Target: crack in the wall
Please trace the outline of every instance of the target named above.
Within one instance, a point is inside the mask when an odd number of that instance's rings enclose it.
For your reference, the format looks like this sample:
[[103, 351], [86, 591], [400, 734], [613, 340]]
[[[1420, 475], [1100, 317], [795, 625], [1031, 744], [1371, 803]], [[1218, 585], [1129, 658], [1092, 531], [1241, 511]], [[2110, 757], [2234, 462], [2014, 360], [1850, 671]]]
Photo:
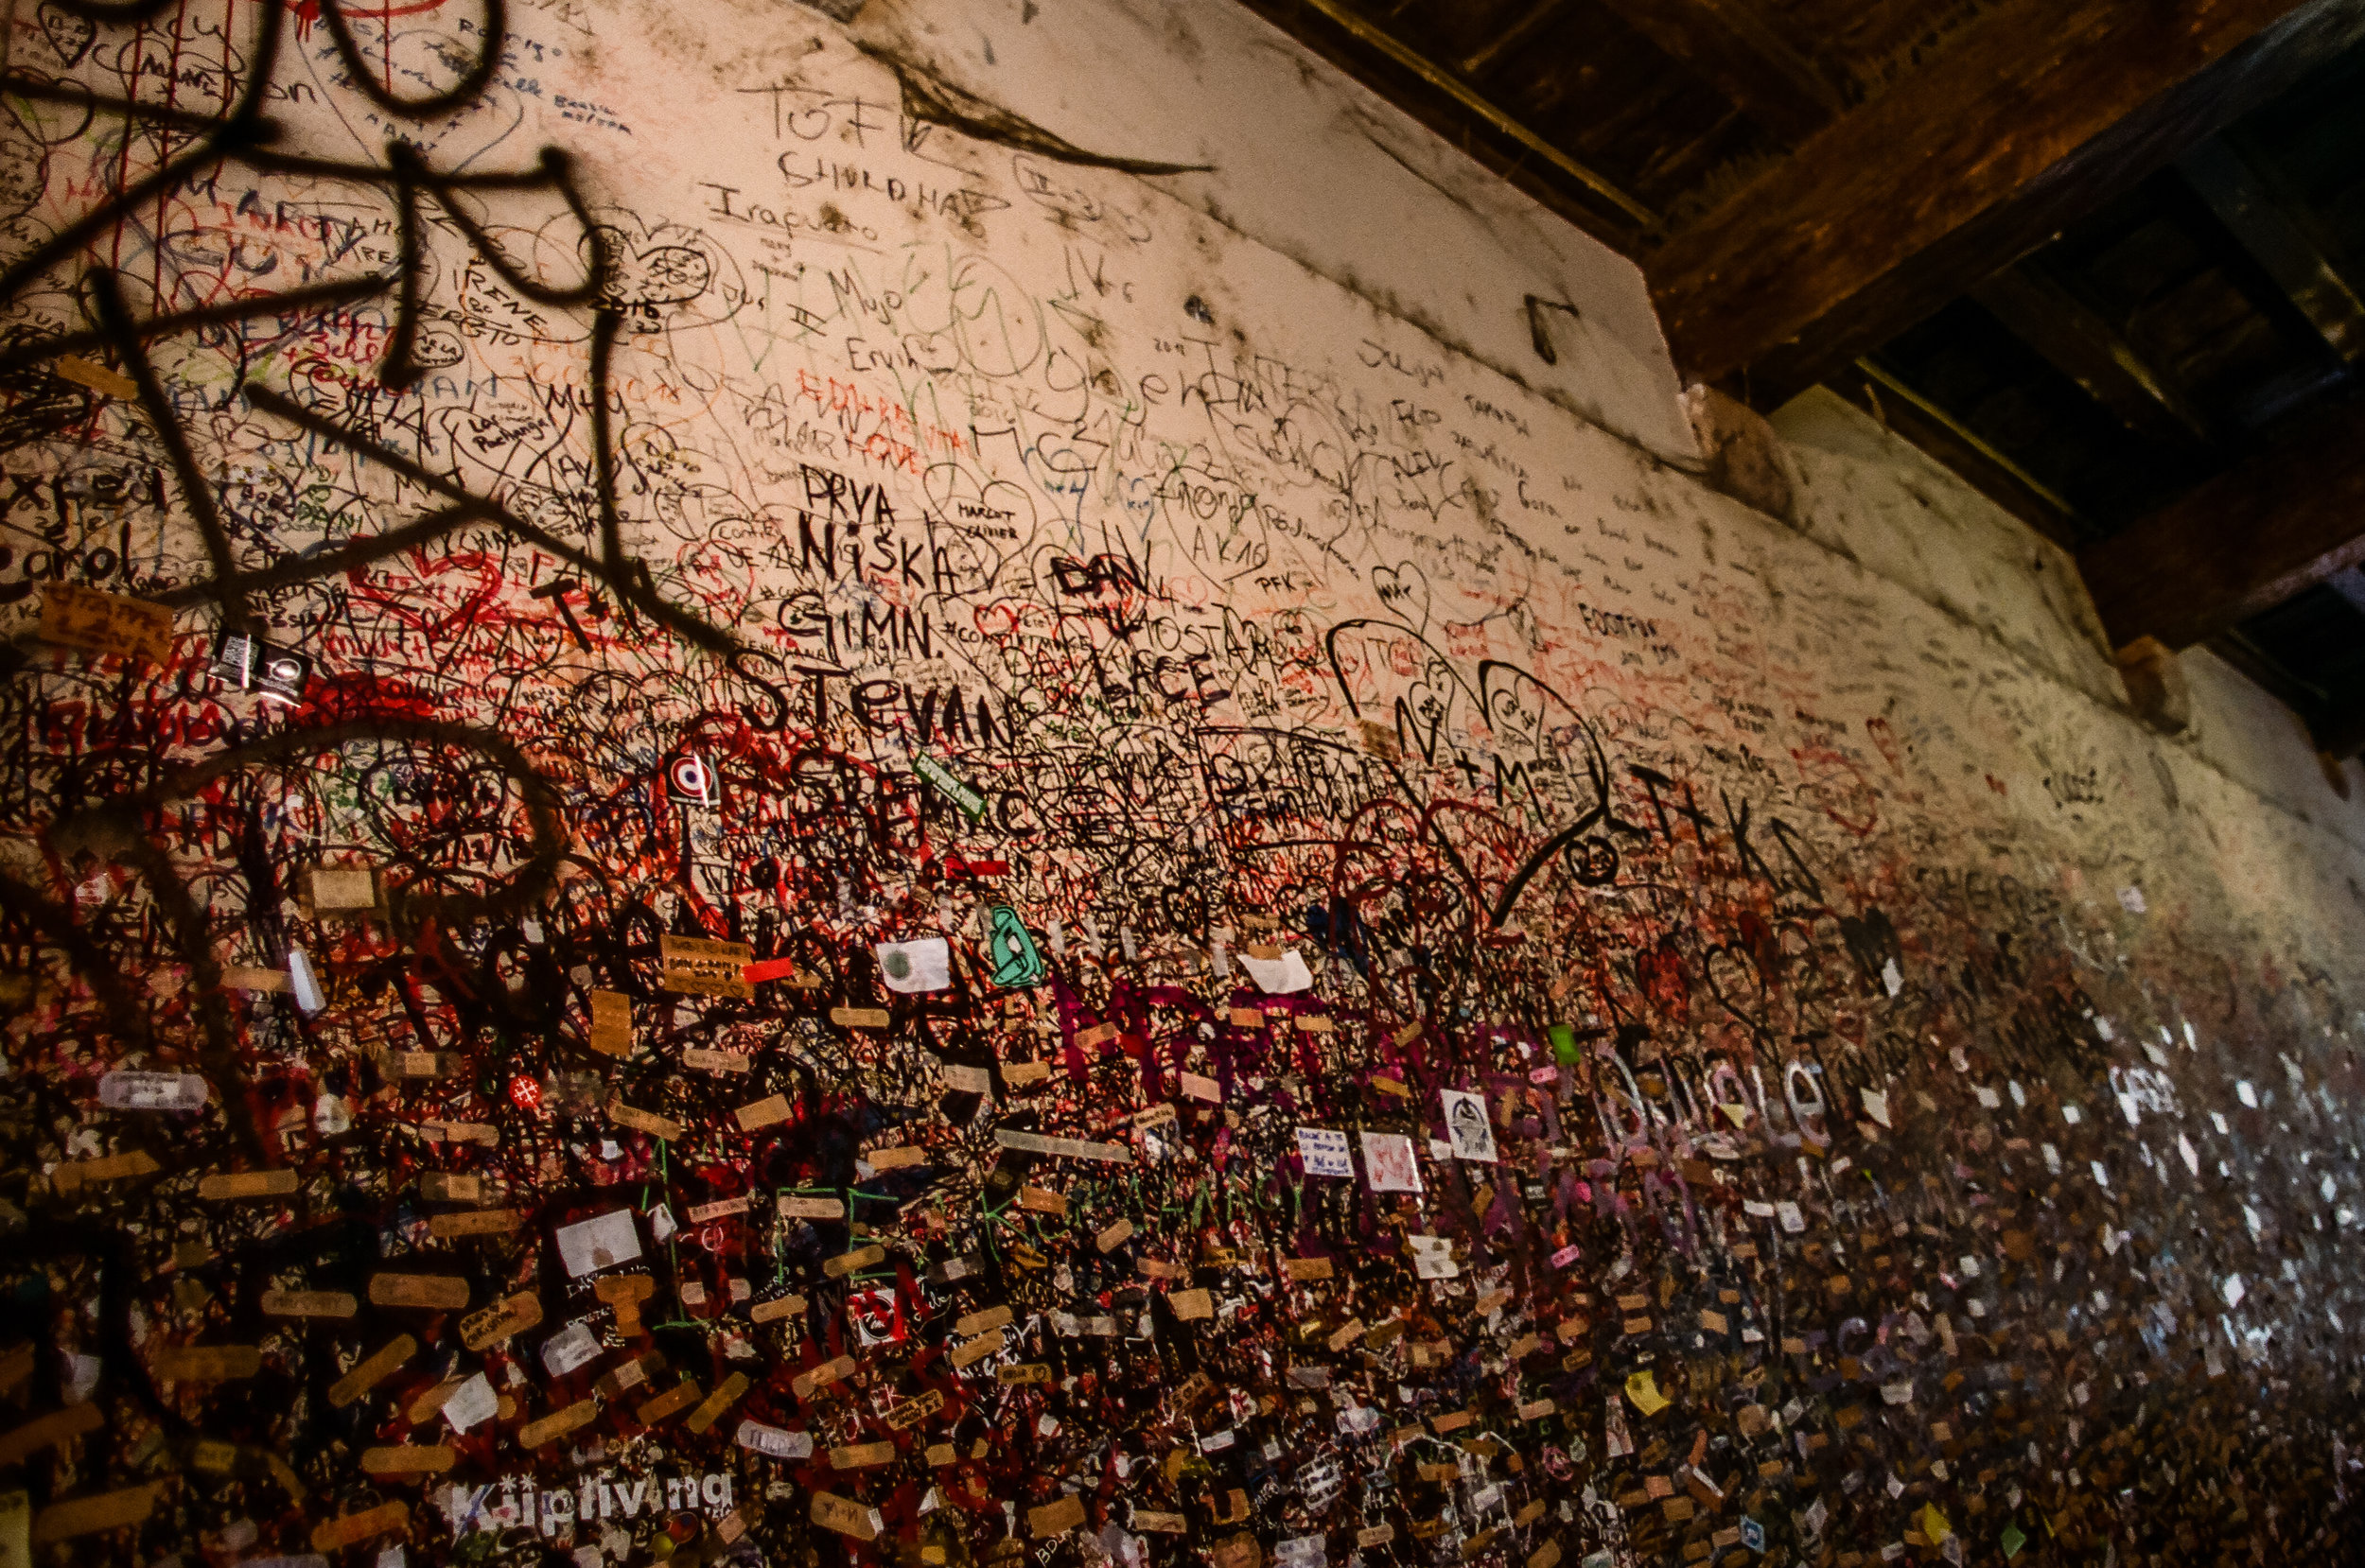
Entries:
[[894, 72], [901, 89], [902, 113], [912, 120], [947, 127], [979, 141], [996, 143], [1076, 166], [1105, 168], [1140, 177], [1214, 171], [1214, 166], [1146, 160], [1095, 152], [1077, 146], [1016, 113], [959, 87], [932, 71], [882, 45], [863, 41], [857, 47]]

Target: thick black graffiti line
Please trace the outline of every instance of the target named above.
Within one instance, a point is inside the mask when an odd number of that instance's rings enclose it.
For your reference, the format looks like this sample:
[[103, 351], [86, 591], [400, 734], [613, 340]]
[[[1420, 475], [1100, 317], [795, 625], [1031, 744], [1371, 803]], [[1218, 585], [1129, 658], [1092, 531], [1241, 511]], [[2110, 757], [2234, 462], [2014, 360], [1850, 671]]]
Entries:
[[[141, 409], [162, 443], [213, 568], [211, 580], [173, 591], [163, 601], [177, 608], [209, 601], [218, 606], [226, 630], [252, 632], [251, 591], [327, 579], [477, 521], [499, 526], [602, 580], [622, 601], [702, 652], [727, 656], [756, 650], [665, 596], [623, 544], [608, 394], [622, 314], [613, 304], [617, 260], [562, 148], [545, 148], [533, 169], [441, 174], [401, 138], [390, 140], [385, 166], [264, 152], [282, 130], [260, 113], [286, 16], [285, 0], [269, 0], [260, 9], [256, 61], [236, 106], [220, 120], [96, 96], [10, 74], [0, 88], [172, 129], [209, 128], [198, 145], [100, 204], [0, 271], [0, 302], [11, 301], [56, 265], [118, 225], [135, 209], [190, 183], [211, 164], [236, 161], [263, 172], [359, 183], [393, 194], [401, 263], [393, 276], [324, 283], [223, 305], [133, 319], [115, 273], [93, 266], [84, 276], [84, 295], [97, 320], [96, 329], [9, 345], [0, 367], [26, 365], [86, 348], [110, 348], [138, 388]], [[394, 326], [378, 369], [379, 385], [397, 392], [414, 386], [425, 373], [415, 355], [425, 249], [419, 197], [429, 196], [503, 282], [533, 302], [562, 307], [594, 305], [588, 374], [601, 549], [596, 559], [519, 519], [498, 503], [440, 481], [381, 444], [321, 420], [284, 397], [249, 385], [249, 401], [447, 494], [455, 507], [384, 534], [250, 574], [242, 569], [184, 428], [146, 352], [149, 339], [307, 309], [344, 307], [394, 290]], [[549, 286], [510, 261], [458, 192], [557, 191], [585, 235], [586, 270], [580, 284]], [[505, 15], [504, 0], [487, 0], [485, 43], [459, 85], [423, 99], [400, 98], [374, 83], [338, 3], [323, 10], [351, 79], [388, 114], [420, 120], [474, 100], [497, 65]], [[174, 0], [118, 7], [70, 0], [63, 9], [96, 22], [141, 23]]]
[[[190, 974], [203, 1040], [198, 1057], [243, 1145], [257, 1163], [266, 1161], [265, 1141], [239, 1097], [236, 1028], [221, 990], [222, 971], [207, 918], [149, 824], [165, 808], [237, 771], [281, 766], [359, 742], [459, 749], [482, 755], [517, 786], [530, 828], [532, 851], [501, 888], [489, 892], [423, 893], [400, 886], [388, 890], [389, 914], [394, 930], [412, 939], [432, 920], [449, 926], [497, 918], [534, 907], [553, 884], [567, 844], [556, 784], [506, 737], [483, 729], [423, 720], [374, 717], [280, 731], [175, 772], [149, 787], [86, 808], [46, 828], [42, 839], [50, 852], [67, 857], [82, 851], [131, 866], [139, 874]], [[31, 917], [59, 939], [72, 966], [98, 996], [111, 1018], [135, 1011], [130, 980], [77, 933], [72, 918], [11, 876], [0, 873], [0, 906]]]

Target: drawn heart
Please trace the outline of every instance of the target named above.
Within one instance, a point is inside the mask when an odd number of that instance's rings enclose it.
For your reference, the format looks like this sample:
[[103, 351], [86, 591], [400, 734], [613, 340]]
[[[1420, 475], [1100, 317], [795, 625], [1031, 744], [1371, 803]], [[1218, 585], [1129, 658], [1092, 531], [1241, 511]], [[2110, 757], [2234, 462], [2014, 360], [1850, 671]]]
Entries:
[[1430, 611], [1430, 587], [1425, 576], [1417, 566], [1408, 563], [1399, 566], [1378, 566], [1372, 569], [1371, 581], [1384, 612], [1399, 619], [1416, 632], [1426, 632]]
[[619, 255], [610, 292], [619, 303], [636, 305], [675, 305], [693, 302], [708, 289], [712, 278], [712, 261], [697, 250], [682, 245], [661, 245]]
[[[1421, 814], [1423, 837], [1444, 856], [1467, 892], [1473, 917], [1489, 930], [1504, 927], [1531, 885], [1557, 866], [1578, 886], [1598, 887], [1615, 881], [1620, 864], [1614, 834], [1623, 827], [1613, 812], [1611, 758], [1595, 727], [1575, 706], [1529, 671], [1485, 659], [1471, 669], [1422, 638], [1412, 672], [1402, 674], [1370, 647], [1372, 639], [1403, 637], [1377, 618], [1340, 623], [1327, 637], [1334, 680], [1352, 719], [1369, 719], [1399, 730], [1403, 759], [1388, 765], [1406, 805]], [[1495, 780], [1516, 779], [1509, 799], [1490, 803], [1485, 780], [1491, 769]]]
[[39, 21], [44, 36], [63, 67], [70, 67], [78, 62], [92, 44], [96, 32], [96, 24], [88, 18], [71, 14], [45, 1], [39, 11]]

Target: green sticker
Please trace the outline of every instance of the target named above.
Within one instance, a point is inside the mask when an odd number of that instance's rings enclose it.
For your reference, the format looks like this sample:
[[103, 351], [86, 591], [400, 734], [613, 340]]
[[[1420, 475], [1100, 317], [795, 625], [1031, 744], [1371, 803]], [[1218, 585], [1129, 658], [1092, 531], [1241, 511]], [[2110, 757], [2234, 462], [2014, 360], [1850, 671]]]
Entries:
[[925, 754], [915, 754], [913, 759], [914, 770], [974, 821], [983, 816], [987, 803], [983, 795], [957, 778], [938, 761]]
[[1547, 1033], [1555, 1059], [1564, 1065], [1573, 1065], [1580, 1059], [1578, 1043], [1573, 1026], [1564, 1024], [1554, 1024], [1548, 1027]]
[[991, 906], [988, 912], [988, 950], [994, 967], [991, 978], [997, 986], [1015, 989], [1038, 984], [1047, 972], [1029, 934], [1016, 910], [1007, 906]]
[[2025, 1543], [2026, 1538], [2016, 1523], [2007, 1523], [2000, 1537], [2000, 1543], [2007, 1559], [2014, 1558]]

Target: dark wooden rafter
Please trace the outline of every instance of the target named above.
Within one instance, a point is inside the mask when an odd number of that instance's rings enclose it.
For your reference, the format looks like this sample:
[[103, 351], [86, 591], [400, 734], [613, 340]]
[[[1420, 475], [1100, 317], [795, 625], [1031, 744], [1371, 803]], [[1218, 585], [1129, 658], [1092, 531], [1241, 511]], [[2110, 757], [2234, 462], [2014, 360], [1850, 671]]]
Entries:
[[1749, 373], [1752, 400], [1763, 404], [1819, 380], [2044, 242], [2068, 219], [2157, 168], [2298, 78], [2305, 70], [2365, 36], [2365, 0], [2176, 0], [2132, 7], [2120, 0], [2014, 0], [1965, 32], [1916, 78], [1838, 119], [1643, 260], [1678, 368], [1703, 381]]
[[2216, 635], [2365, 559], [2365, 408], [2351, 406], [2306, 422], [2306, 428], [2133, 525], [2079, 551], [2080, 568], [2114, 648], [2148, 635], [2170, 648], [2182, 648]]
[[2245, 253], [2256, 262], [2339, 359], [2354, 363], [2365, 355], [2365, 305], [2311, 232], [2308, 222], [2290, 207], [2241, 153], [2219, 138], [2196, 147], [2178, 161], [2178, 170]]
[[[2308, 706], [2310, 734], [2320, 753], [2337, 759], [2355, 756], [2365, 749], [2365, 696], [2353, 695], [2346, 700], [2320, 701]], [[2335, 592], [2353, 609], [2365, 616], [2365, 569], [2353, 566], [2327, 575], [2323, 584]]]
[[[1630, 254], [1660, 229], [1660, 215], [1569, 148], [1542, 135], [1518, 115], [1491, 100], [1462, 74], [1424, 55], [1384, 24], [1393, 13], [1375, 21], [1350, 0], [1241, 0], [1244, 4], [1383, 95], [1404, 111], [1494, 168], [1501, 177], [1615, 250]], [[1492, 156], [1472, 145], [1472, 130], [1508, 148], [1509, 156]], [[1308, 26], [1308, 16], [1319, 16], [1329, 26]], [[1539, 178], [1547, 168], [1560, 176]]]
[[2130, 428], [2170, 442], [2211, 439], [2208, 422], [2179, 387], [2137, 351], [2117, 329], [2033, 264], [2023, 264], [1996, 274], [1970, 289], [1971, 297], [2030, 348], [2076, 383]]
[[2086, 527], [2067, 501], [1965, 425], [1868, 358], [1830, 378], [1829, 390], [1873, 416], [1883, 427], [1942, 464], [2003, 510], [2064, 549], [2073, 549]]
[[1613, 11], [1669, 56], [1680, 61], [1774, 134], [1786, 142], [1802, 142], [1833, 121], [1846, 108], [1844, 96], [1820, 66], [1782, 33], [1756, 0], [1608, 0]]
[[1536, 0], [1527, 11], [1460, 62], [1461, 74], [1474, 81], [1483, 77], [1497, 62], [1526, 44], [1560, 14], [1568, 0]]

